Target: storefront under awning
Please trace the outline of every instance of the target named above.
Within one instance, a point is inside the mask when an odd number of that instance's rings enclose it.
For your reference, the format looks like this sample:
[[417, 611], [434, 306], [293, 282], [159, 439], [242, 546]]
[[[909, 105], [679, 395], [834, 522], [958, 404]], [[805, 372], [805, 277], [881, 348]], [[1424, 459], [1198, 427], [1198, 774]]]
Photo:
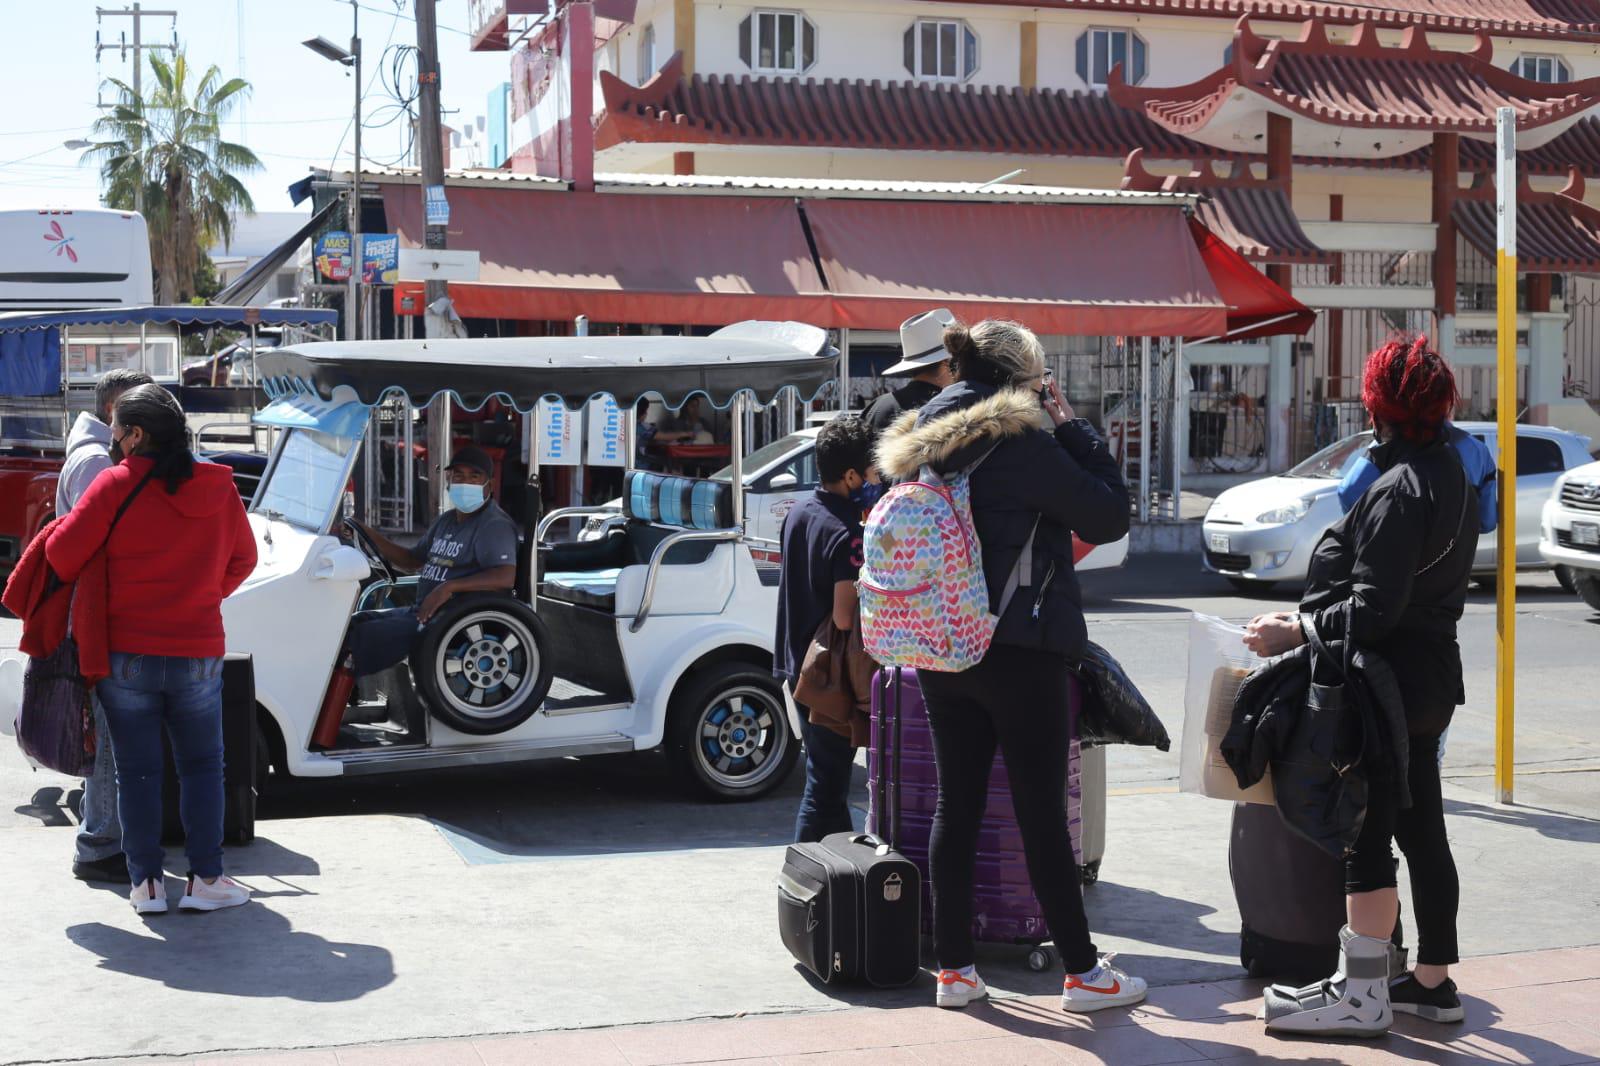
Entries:
[[[1219, 336], [1240, 328], [1289, 333], [1308, 311], [1226, 246], [1209, 247], [1183, 209], [1186, 199], [1110, 193], [1086, 195], [1086, 203], [1018, 197], [1019, 202], [923, 196], [908, 185], [902, 196], [850, 196], [834, 193], [746, 195], [683, 190], [578, 192], [507, 187], [451, 186], [451, 247], [477, 249], [482, 265], [479, 281], [449, 285], [457, 313], [463, 317], [561, 321], [585, 315], [595, 322], [710, 326], [751, 318], [800, 320], [821, 326], [889, 330], [929, 306], [947, 306], [964, 318], [1011, 317], [1049, 335]], [[383, 189], [390, 225], [410, 247], [422, 243], [420, 198], [414, 186], [390, 184]], [[411, 296], [421, 285], [403, 282], [396, 295]]]

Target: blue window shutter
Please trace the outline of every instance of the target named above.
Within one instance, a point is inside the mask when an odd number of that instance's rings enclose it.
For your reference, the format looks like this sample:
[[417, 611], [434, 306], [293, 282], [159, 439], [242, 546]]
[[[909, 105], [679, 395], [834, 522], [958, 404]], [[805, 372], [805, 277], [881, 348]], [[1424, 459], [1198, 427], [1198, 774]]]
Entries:
[[802, 60], [801, 71], [809, 70], [814, 64], [816, 59], [816, 26], [807, 18], [802, 18]]
[[742, 61], [747, 67], [751, 66], [752, 58], [752, 22], [753, 16], [748, 15], [739, 23], [739, 54]]
[[1081, 80], [1087, 84], [1090, 80], [1089, 73], [1089, 38], [1090, 34], [1086, 31], [1076, 39], [1076, 70]]
[[970, 78], [976, 72], [978, 59], [978, 42], [975, 34], [969, 27], [963, 26], [963, 78]]
[[915, 47], [916, 23], [906, 30], [903, 39], [903, 60], [905, 68], [909, 75], [916, 76], [915, 60], [916, 56]]
[[1136, 34], [1130, 34], [1132, 46], [1132, 68], [1130, 80], [1131, 84], [1140, 84], [1145, 80], [1147, 69], [1147, 44]]

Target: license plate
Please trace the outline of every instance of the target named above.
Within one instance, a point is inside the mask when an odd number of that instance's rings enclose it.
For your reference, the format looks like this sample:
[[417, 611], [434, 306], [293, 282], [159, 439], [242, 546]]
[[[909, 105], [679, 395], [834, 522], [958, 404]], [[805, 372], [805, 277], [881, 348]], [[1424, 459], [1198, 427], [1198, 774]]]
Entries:
[[1211, 533], [1209, 536], [1209, 544], [1212, 551], [1220, 553], [1231, 553], [1231, 544], [1229, 535], [1220, 533]]
[[1571, 531], [1573, 543], [1578, 546], [1595, 547], [1600, 547], [1600, 525], [1592, 523], [1579, 523], [1572, 524]]

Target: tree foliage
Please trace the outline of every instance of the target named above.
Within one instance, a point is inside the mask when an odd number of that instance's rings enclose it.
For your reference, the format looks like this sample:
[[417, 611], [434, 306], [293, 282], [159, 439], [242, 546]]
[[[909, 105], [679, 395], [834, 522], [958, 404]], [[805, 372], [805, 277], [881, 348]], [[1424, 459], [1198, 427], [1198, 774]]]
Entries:
[[186, 302], [197, 295], [197, 284], [205, 277], [201, 263], [211, 245], [231, 243], [236, 213], [254, 214], [253, 201], [239, 176], [261, 169], [261, 161], [248, 147], [225, 140], [222, 129], [233, 108], [249, 95], [249, 84], [241, 78], [225, 79], [214, 64], [198, 75], [182, 50], [169, 59], [154, 54], [149, 58], [153, 80], [141, 100], [126, 82], [109, 79], [117, 103], [93, 125], [94, 142], [83, 157], [99, 165], [106, 206], [122, 210], [134, 210], [136, 189], [143, 188], [143, 213], [148, 224], [158, 300], [169, 303]]

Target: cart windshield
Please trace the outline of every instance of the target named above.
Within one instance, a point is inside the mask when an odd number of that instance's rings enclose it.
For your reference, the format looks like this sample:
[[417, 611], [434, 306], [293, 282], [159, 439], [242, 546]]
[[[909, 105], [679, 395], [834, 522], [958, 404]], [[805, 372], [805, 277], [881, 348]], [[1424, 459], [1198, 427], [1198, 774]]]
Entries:
[[281, 519], [315, 534], [328, 530], [348, 479], [352, 455], [360, 439], [306, 428], [288, 429], [252, 505], [252, 511], [276, 519]]

